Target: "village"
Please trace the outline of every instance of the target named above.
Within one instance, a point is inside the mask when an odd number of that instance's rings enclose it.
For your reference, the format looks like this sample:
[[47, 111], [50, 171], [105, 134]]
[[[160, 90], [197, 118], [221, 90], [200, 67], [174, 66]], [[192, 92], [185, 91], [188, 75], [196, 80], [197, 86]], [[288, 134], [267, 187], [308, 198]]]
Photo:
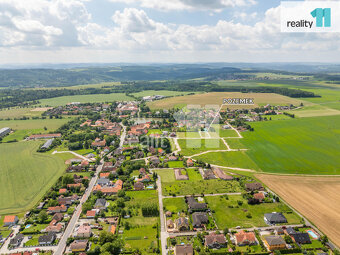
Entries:
[[[248, 122], [267, 121], [274, 115], [284, 115], [283, 111], [297, 108], [293, 106], [266, 106], [250, 110], [207, 110], [203, 113], [193, 110], [182, 118], [173, 116], [173, 110], [164, 112], [168, 118], [140, 118], [161, 115], [141, 106], [138, 101], [85, 104], [72, 103], [47, 110], [43, 115], [53, 117], [73, 114], [77, 117], [53, 132], [46, 134], [34, 134], [26, 137], [24, 142], [35, 140], [42, 141], [39, 153], [72, 151], [74, 158], [67, 160], [65, 172], [36, 206], [22, 217], [18, 215], [8, 215], [0, 218], [0, 254], [34, 254], [38, 253], [55, 254], [102, 254], [106, 251], [115, 254], [166, 254], [180, 255], [201, 254], [307, 254], [327, 255], [335, 248], [317, 228], [283, 201], [263, 184], [251, 177], [183, 155], [177, 139], [197, 139], [182, 133], [197, 131], [200, 138], [212, 138], [210, 134], [204, 137], [202, 132], [212, 132], [218, 129], [239, 132], [251, 130]], [[208, 125], [216, 118], [221, 121]]]

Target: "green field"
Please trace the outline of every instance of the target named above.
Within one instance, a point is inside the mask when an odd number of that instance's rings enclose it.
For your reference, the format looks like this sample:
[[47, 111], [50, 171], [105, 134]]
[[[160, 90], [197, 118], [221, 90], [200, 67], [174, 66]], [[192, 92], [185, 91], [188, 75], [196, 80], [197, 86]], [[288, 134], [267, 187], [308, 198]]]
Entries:
[[178, 139], [178, 142], [180, 146], [182, 155], [188, 156], [200, 153], [205, 151], [212, 150], [226, 150], [228, 149], [221, 139]]
[[187, 206], [183, 197], [179, 197], [181, 198], [164, 198], [163, 200], [163, 204], [165, 208], [165, 211], [170, 211], [174, 213], [185, 211], [187, 210]]
[[[193, 159], [205, 161], [204, 162], [220, 166], [230, 167], [235, 168], [239, 168], [255, 170], [260, 170], [259, 166], [252, 159], [252, 158], [247, 155], [247, 152], [243, 151], [230, 151], [226, 152], [212, 152], [197, 156]], [[248, 145], [247, 148], [251, 148]]]
[[229, 192], [232, 193], [237, 192], [241, 192], [242, 188], [237, 181], [223, 181], [218, 179], [208, 180], [203, 180], [200, 174], [197, 170], [191, 168], [186, 170], [189, 176], [189, 180], [183, 181], [179, 181], [175, 179], [174, 173], [174, 169], [164, 169], [156, 171], [161, 178], [162, 184], [162, 191], [164, 196], [183, 195], [201, 194], [203, 193], [207, 194], [218, 193], [225, 193]]
[[[257, 227], [266, 226], [263, 218], [265, 213], [278, 212], [283, 212], [283, 213], [287, 219], [289, 224], [300, 224], [300, 219], [297, 215], [293, 213], [289, 207], [282, 203], [264, 203], [257, 205], [249, 205], [245, 199], [241, 196], [237, 195], [232, 196], [228, 196], [229, 200], [226, 200], [224, 196], [206, 196], [205, 198], [208, 203], [209, 208], [213, 211], [213, 215], [216, 221], [217, 225], [219, 229], [230, 228], [239, 226], [243, 228]], [[242, 205], [238, 205], [238, 201], [242, 201]], [[251, 218], [246, 217], [250, 212]]]
[[158, 204], [158, 194], [156, 190], [146, 190], [142, 191], [127, 191], [125, 195], [131, 198], [131, 200], [126, 202], [126, 207], [132, 211], [132, 217], [128, 219], [122, 219], [123, 227], [126, 221], [130, 224], [130, 229], [124, 229], [123, 235], [123, 239], [125, 240], [127, 248], [139, 248], [142, 252], [142, 254], [153, 254], [151, 251], [153, 247], [157, 247], [157, 223], [160, 229], [159, 222], [159, 217], [143, 217], [141, 213], [141, 208], [143, 205]]
[[0, 112], [0, 119], [13, 118], [19, 118], [24, 116], [29, 117], [39, 116], [44, 112], [40, 111], [31, 111], [35, 108], [34, 107], [32, 108], [19, 108], [1, 109]]
[[45, 154], [37, 153], [36, 151], [41, 142], [33, 142], [22, 142], [7, 144], [0, 144], [0, 164], [1, 168], [0, 177], [0, 214], [15, 213], [23, 212], [31, 208], [42, 196], [59, 177], [65, 169], [64, 161], [58, 157], [53, 156], [49, 154]]
[[129, 97], [122, 93], [112, 93], [110, 94], [100, 94], [86, 95], [68, 96], [58, 97], [51, 99], [44, 99], [40, 100], [40, 105], [45, 106], [50, 106], [54, 107], [56, 106], [65, 105], [72, 102], [88, 103], [103, 102], [122, 101], [126, 101], [133, 100], [133, 98]]
[[340, 150], [340, 116], [329, 116], [325, 117], [317, 117], [296, 119], [281, 121], [251, 123], [255, 130], [254, 132], [243, 132], [244, 139], [239, 139], [249, 150], [247, 154], [263, 171], [277, 173], [302, 174], [340, 174], [339, 166], [340, 162], [339, 152]]
[[[0, 127], [10, 127], [14, 132], [10, 134], [3, 138], [3, 142], [12, 141], [15, 139], [18, 141], [22, 140], [25, 137], [34, 134], [47, 133], [52, 132], [64, 124], [71, 120], [71, 117], [61, 119], [47, 119], [13, 120], [8, 120], [0, 121]], [[46, 130], [44, 129], [46, 126]]]

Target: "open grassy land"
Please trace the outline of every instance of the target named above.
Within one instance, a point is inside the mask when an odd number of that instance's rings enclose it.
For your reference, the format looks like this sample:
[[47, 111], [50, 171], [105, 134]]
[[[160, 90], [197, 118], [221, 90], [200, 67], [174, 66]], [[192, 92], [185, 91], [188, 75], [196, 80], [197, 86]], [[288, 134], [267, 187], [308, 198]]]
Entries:
[[258, 174], [257, 177], [293, 207], [319, 228], [325, 234], [338, 246], [340, 245], [340, 192], [339, 194], [340, 186], [340, 178], [336, 177], [309, 177], [270, 175]]
[[15, 213], [26, 211], [28, 209], [38, 202], [41, 197], [59, 177], [65, 169], [64, 161], [57, 157], [47, 154], [36, 153], [36, 151], [41, 142], [35, 142], [22, 142], [7, 144], [0, 144], [0, 164], [1, 168], [0, 177], [0, 214]]
[[30, 107], [32, 108], [19, 108], [1, 109], [0, 112], [0, 119], [13, 118], [27, 117], [31, 117], [40, 116], [43, 111], [37, 111], [35, 107]]
[[251, 157], [248, 156], [246, 151], [229, 151], [227, 152], [212, 152], [208, 153], [198, 156], [194, 157], [194, 159], [199, 160], [198, 159], [211, 164], [215, 165], [235, 168], [239, 168], [256, 170], [260, 170], [259, 166], [254, 161]]
[[163, 199], [163, 204], [165, 208], [165, 211], [170, 211], [174, 213], [185, 211], [187, 210], [187, 204], [185, 203], [185, 199], [182, 197], [178, 198], [167, 198]]
[[[55, 130], [64, 124], [71, 120], [71, 116], [67, 118], [61, 119], [38, 119], [32, 120], [34, 119], [26, 120], [8, 120], [0, 121], [0, 128], [3, 127], [9, 127], [13, 130], [15, 130], [13, 133], [3, 138], [3, 142], [11, 141], [15, 139], [19, 141], [23, 139], [23, 138], [32, 134], [47, 133], [48, 133]], [[46, 126], [46, 130], [44, 129]]]
[[156, 95], [169, 96], [179, 96], [186, 95], [190, 93], [196, 93], [194, 92], [188, 92], [174, 91], [162, 90], [158, 91], [154, 90], [146, 90], [141, 92], [135, 93], [132, 94], [132, 95], [137, 97], [152, 96]]
[[205, 151], [212, 150], [226, 150], [228, 149], [221, 139], [178, 139], [178, 142], [181, 148], [181, 154], [184, 155], [188, 156], [200, 153]]
[[[241, 196], [237, 195], [228, 196], [228, 200], [223, 196], [206, 196], [205, 198], [208, 203], [209, 208], [213, 211], [213, 214], [219, 229], [230, 228], [239, 226], [244, 228], [266, 226], [263, 218], [265, 213], [278, 212], [283, 212], [287, 219], [289, 224], [299, 224], [300, 220], [298, 216], [292, 212], [292, 211], [289, 207], [282, 203], [264, 203], [257, 205], [249, 205], [245, 199]], [[250, 219], [248, 214], [251, 215]]]
[[143, 217], [141, 212], [141, 208], [143, 205], [158, 204], [158, 196], [156, 190], [147, 190], [143, 191], [129, 191], [125, 194], [131, 198], [131, 200], [126, 202], [126, 207], [133, 212], [131, 218], [122, 220], [123, 227], [126, 223], [129, 223], [130, 227], [129, 229], [124, 228], [123, 238], [126, 243], [126, 247], [131, 248], [139, 248], [142, 252], [142, 254], [153, 254], [152, 251], [153, 248], [157, 247], [157, 224], [160, 228], [159, 217]]
[[183, 195], [200, 194], [204, 193], [207, 194], [214, 193], [241, 192], [242, 188], [237, 181], [223, 181], [218, 179], [210, 180], [203, 180], [198, 170], [194, 169], [186, 169], [187, 173], [190, 179], [186, 181], [178, 181], [175, 179], [174, 170], [172, 169], [163, 169], [161, 170], [157, 170], [157, 174], [161, 177], [163, 195], [167, 196], [174, 195]]
[[232, 97], [235, 98], [254, 98], [255, 105], [247, 106], [228, 106], [228, 108], [253, 108], [265, 104], [278, 104], [285, 105], [290, 104], [299, 105], [303, 101], [276, 94], [270, 93], [251, 93], [229, 92], [212, 92], [202, 94], [190, 95], [186, 96], [169, 98], [148, 103], [149, 107], [152, 109], [167, 109], [175, 107], [182, 107], [188, 105], [199, 105], [203, 106], [208, 105], [220, 105], [223, 103], [223, 99]]
[[122, 93], [113, 93], [109, 94], [102, 94], [84, 95], [68, 96], [58, 97], [51, 99], [44, 99], [40, 100], [40, 105], [45, 106], [56, 106], [65, 105], [72, 102], [89, 103], [102, 102], [123, 101], [133, 100], [133, 98], [129, 97]]
[[339, 166], [340, 158], [337, 152], [340, 151], [340, 116], [328, 116], [326, 117], [319, 117], [295, 119], [282, 121], [263, 122], [251, 123], [255, 130], [254, 132], [243, 132], [244, 139], [239, 140], [249, 149], [246, 153], [264, 172], [299, 174], [340, 174]]

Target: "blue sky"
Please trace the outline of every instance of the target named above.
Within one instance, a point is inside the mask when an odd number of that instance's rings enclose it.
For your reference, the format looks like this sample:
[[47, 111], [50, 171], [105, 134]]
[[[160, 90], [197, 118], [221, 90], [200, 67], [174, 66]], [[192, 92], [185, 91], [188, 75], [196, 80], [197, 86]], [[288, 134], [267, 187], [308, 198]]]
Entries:
[[172, 62], [183, 63], [198, 62], [336, 62], [339, 51], [339, 34], [301, 34], [280, 33], [280, 1], [274, 0], [138, 0], [0, 0], [0, 63], [35, 63], [126, 62], [130, 63], [163, 62], [167, 63]]

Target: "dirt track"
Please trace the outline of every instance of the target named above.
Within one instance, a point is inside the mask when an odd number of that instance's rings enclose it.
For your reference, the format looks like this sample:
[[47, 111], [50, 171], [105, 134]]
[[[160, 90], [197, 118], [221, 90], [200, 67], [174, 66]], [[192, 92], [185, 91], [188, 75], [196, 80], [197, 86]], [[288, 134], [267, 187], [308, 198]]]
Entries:
[[267, 175], [259, 174], [255, 176], [262, 181], [271, 189], [283, 198], [287, 202], [314, 224], [325, 234], [339, 247], [340, 245], [340, 177], [305, 177], [291, 176]]

